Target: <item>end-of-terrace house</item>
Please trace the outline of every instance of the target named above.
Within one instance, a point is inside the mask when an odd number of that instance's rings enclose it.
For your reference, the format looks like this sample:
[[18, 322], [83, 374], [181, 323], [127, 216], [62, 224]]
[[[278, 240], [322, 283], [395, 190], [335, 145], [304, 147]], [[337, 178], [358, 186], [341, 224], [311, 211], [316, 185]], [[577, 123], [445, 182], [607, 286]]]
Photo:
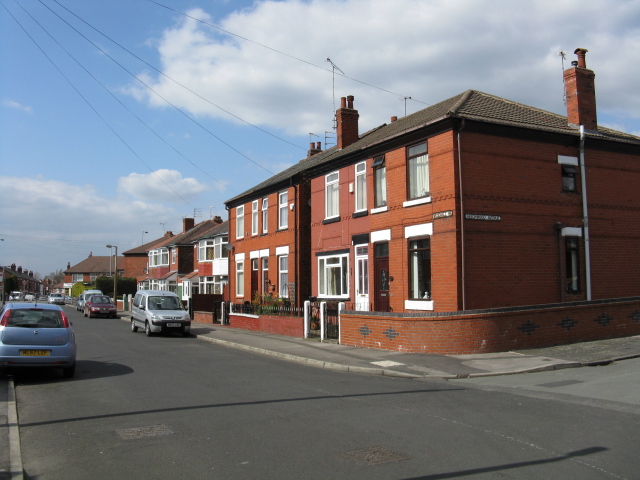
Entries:
[[118, 257], [114, 263], [114, 256], [94, 256], [91, 252], [89, 257], [72, 267], [69, 262], [67, 268], [64, 272], [64, 287], [68, 294], [70, 294], [72, 286], [77, 283], [95, 283], [96, 278], [101, 276], [108, 277], [113, 276], [114, 272], [117, 272], [117, 276], [123, 276], [125, 272], [125, 261], [124, 257]]
[[156, 244], [148, 252], [148, 277], [140, 287], [141, 289], [164, 290], [171, 291], [186, 299], [191, 292], [182, 292], [183, 287], [182, 278], [193, 273], [194, 267], [194, 241], [218, 226], [223, 222], [219, 216], [213, 219], [204, 221], [196, 225], [194, 218], [183, 218], [183, 232]]
[[[465, 353], [497, 351], [628, 335], [640, 334], [640, 256], [636, 255], [640, 237], [640, 138], [597, 125], [595, 74], [586, 67], [586, 49], [576, 49], [578, 61], [564, 72], [567, 117], [474, 90], [470, 90], [360, 135], [353, 97], [344, 98], [338, 112], [337, 146], [316, 155], [279, 175], [283, 182], [292, 178], [310, 188], [309, 215], [308, 231], [294, 252], [302, 258], [288, 260], [306, 267], [296, 275], [310, 279], [310, 294], [320, 300], [345, 302], [345, 311], [340, 320], [340, 342], [353, 345], [425, 353]], [[234, 242], [235, 266], [250, 261], [267, 246], [245, 247], [260, 235], [253, 235], [253, 202], [267, 193], [275, 178], [229, 202], [231, 229], [239, 215], [245, 218]], [[243, 277], [236, 267], [237, 286]]]
[[309, 182], [304, 175], [314, 156], [319, 150], [312, 147], [306, 159], [260, 184], [225, 202], [229, 215], [229, 301], [233, 304], [259, 303], [266, 297], [279, 299], [294, 307], [299, 307], [309, 298], [311, 286], [309, 258], [310, 250], [310, 199]]

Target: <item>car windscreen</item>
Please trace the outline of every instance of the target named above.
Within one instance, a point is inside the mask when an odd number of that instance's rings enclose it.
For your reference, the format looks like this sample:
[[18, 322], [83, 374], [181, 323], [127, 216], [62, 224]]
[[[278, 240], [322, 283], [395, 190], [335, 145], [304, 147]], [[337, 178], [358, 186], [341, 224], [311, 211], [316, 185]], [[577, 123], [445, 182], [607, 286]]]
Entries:
[[12, 309], [6, 326], [13, 327], [38, 328], [62, 328], [65, 326], [62, 318], [61, 312], [57, 311], [38, 309]]
[[109, 298], [105, 296], [91, 296], [88, 301], [91, 303], [96, 304], [102, 304], [111, 303]]
[[167, 296], [153, 296], [149, 298], [148, 304], [150, 310], [181, 310], [183, 309], [181, 301], [177, 297]]

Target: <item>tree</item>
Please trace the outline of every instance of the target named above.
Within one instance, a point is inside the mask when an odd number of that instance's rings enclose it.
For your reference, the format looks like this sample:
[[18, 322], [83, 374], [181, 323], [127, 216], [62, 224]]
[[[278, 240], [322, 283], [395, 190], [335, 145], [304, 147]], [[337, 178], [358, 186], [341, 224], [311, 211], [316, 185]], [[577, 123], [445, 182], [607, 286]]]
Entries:
[[50, 280], [51, 278], [52, 283], [55, 284], [59, 283], [64, 281], [64, 274], [62, 269], [59, 269], [47, 275]]

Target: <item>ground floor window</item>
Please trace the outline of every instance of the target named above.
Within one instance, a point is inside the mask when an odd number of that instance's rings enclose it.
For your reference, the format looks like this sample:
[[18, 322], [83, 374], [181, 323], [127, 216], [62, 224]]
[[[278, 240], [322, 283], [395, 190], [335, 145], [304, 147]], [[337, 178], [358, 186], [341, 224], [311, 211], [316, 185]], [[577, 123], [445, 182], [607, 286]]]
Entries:
[[240, 261], [236, 263], [236, 296], [240, 297], [244, 297], [244, 261]]
[[221, 295], [223, 292], [223, 287], [226, 282], [225, 276], [210, 276], [208, 277], [201, 277], [200, 282], [200, 291], [204, 294], [216, 294]]
[[411, 239], [409, 242], [409, 298], [415, 300], [422, 299], [427, 300], [431, 299], [431, 276], [430, 253], [430, 238], [424, 238], [422, 239]]
[[566, 272], [567, 292], [572, 293], [579, 292], [580, 286], [579, 253], [579, 244], [578, 237], [566, 237], [565, 241], [566, 251]]
[[318, 292], [320, 297], [348, 297], [349, 293], [348, 288], [348, 254], [320, 257], [318, 261]]
[[279, 273], [279, 286], [278, 284], [279, 292], [279, 296], [283, 298], [288, 298], [289, 296], [288, 268], [288, 255], [283, 255], [278, 257]]

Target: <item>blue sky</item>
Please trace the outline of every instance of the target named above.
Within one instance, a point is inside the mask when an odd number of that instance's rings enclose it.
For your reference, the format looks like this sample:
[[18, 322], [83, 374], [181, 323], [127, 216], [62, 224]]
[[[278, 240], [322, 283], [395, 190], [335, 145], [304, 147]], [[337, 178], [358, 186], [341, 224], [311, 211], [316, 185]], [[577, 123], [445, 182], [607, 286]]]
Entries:
[[[324, 142], [332, 128], [333, 112], [341, 96], [354, 95], [361, 132], [417, 110], [472, 88], [564, 115], [561, 50], [566, 52], [565, 69], [575, 57], [574, 48], [588, 48], [587, 66], [595, 71], [599, 124], [640, 136], [640, 0], [599, 1], [415, 0], [215, 1], [151, 0], [0, 0], [0, 239], [0, 264], [16, 264], [43, 276], [93, 255], [109, 255], [106, 244], [116, 244], [121, 252], [162, 236], [165, 230], [181, 232], [183, 217], [196, 215], [197, 223], [215, 214], [227, 218], [223, 202], [304, 158], [310, 142]], [[340, 69], [335, 76], [327, 57]]]

